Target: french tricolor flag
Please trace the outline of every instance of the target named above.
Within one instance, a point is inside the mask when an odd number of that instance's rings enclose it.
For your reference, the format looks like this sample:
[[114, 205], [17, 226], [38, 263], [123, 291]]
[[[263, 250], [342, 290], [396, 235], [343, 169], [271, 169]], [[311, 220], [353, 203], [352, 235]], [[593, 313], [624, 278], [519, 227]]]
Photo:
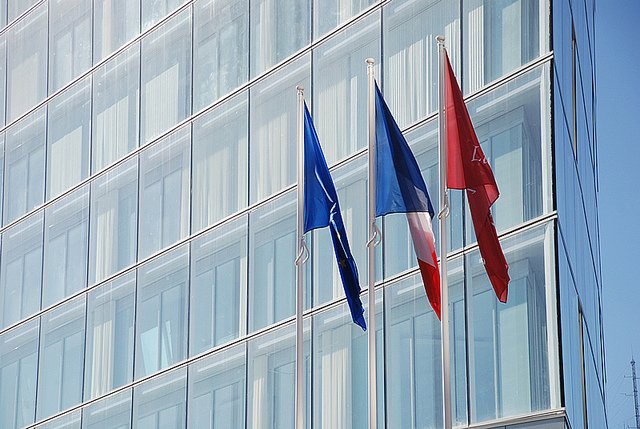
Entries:
[[392, 213], [406, 213], [410, 231], [427, 297], [438, 318], [440, 318], [441, 301], [440, 296], [440, 278], [435, 248], [435, 241], [431, 221], [434, 215], [434, 210], [423, 178], [416, 160], [385, 102], [379, 89], [376, 84], [376, 132], [376, 216], [382, 216]]

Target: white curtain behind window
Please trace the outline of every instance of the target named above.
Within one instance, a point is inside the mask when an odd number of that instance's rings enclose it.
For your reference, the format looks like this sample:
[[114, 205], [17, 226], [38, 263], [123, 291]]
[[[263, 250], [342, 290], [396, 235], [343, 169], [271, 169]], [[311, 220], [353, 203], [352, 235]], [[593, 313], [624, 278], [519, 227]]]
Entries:
[[78, 127], [65, 135], [51, 145], [51, 162], [50, 167], [52, 170], [50, 188], [50, 197], [56, 196], [77, 183], [79, 183], [82, 177], [82, 127]]
[[256, 157], [259, 164], [258, 171], [258, 179], [256, 184], [257, 190], [256, 194], [258, 198], [264, 197], [281, 189], [284, 185], [288, 183], [288, 174], [289, 170], [288, 161], [291, 155], [286, 154], [290, 148], [289, 141], [289, 116], [287, 112], [282, 113], [266, 121], [258, 130], [258, 156]]
[[113, 339], [114, 329], [113, 322], [115, 319], [115, 309], [113, 303], [106, 303], [94, 312], [93, 346], [91, 388], [91, 397], [94, 398], [108, 391], [112, 386], [112, 375], [114, 353], [113, 346]]
[[121, 99], [97, 115], [95, 125], [96, 128], [95, 141], [94, 165], [104, 166], [114, 161], [128, 152], [129, 106], [129, 97], [126, 96]]
[[9, 97], [10, 103], [9, 113], [12, 118], [15, 118], [24, 112], [30, 107], [34, 105], [38, 102], [38, 92], [37, 73], [40, 62], [39, 53], [35, 53], [28, 57], [11, 70], [11, 79], [13, 90], [10, 90], [13, 96]]
[[322, 378], [321, 385], [321, 428], [326, 429], [351, 429], [351, 396], [351, 324], [346, 324], [322, 333], [320, 339], [322, 354], [320, 362]]
[[116, 230], [117, 220], [117, 212], [118, 202], [116, 194], [110, 194], [102, 197], [98, 205], [98, 213], [96, 221], [96, 280], [100, 280], [106, 277], [110, 274], [115, 271], [116, 265], [115, 251], [118, 247], [118, 235]]
[[145, 137], [143, 141], [148, 141], [154, 137], [159, 135], [171, 125], [176, 123], [178, 119], [179, 91], [178, 87], [179, 77], [179, 64], [177, 63], [155, 77], [145, 84], [146, 100], [144, 120]]

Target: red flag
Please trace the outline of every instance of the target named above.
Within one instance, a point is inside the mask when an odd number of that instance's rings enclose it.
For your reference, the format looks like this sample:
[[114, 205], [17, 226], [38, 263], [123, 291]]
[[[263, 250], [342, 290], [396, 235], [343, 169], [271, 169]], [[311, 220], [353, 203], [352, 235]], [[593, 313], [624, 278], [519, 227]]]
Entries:
[[445, 81], [445, 102], [447, 141], [447, 174], [448, 188], [455, 189], [466, 189], [469, 206], [481, 256], [487, 273], [498, 299], [502, 302], [506, 302], [509, 282], [508, 266], [499, 242], [490, 210], [491, 205], [495, 202], [499, 195], [498, 187], [489, 164], [481, 148], [474, 130], [459, 87], [448, 58], [445, 53], [446, 62]]

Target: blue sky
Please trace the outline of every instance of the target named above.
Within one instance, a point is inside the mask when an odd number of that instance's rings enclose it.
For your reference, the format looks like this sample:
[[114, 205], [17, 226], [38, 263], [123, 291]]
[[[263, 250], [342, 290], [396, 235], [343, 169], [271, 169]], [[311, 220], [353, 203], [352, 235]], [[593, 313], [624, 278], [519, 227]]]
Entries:
[[596, 17], [597, 99], [597, 121], [600, 187], [599, 204], [603, 289], [603, 311], [608, 381], [606, 389], [610, 429], [617, 429], [635, 424], [633, 398], [625, 395], [632, 393], [631, 379], [625, 377], [631, 374], [630, 361], [633, 352], [640, 371], [640, 190], [636, 185], [640, 185], [640, 0], [601, 0], [597, 2]]

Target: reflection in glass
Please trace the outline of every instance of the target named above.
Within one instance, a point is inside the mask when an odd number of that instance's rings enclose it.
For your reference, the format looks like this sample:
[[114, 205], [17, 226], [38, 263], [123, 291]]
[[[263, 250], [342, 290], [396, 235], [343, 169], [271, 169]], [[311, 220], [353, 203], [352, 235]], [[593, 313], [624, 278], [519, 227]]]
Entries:
[[245, 408], [246, 360], [245, 343], [238, 345], [219, 353], [214, 354], [189, 366], [188, 426], [195, 429], [212, 429], [245, 428]]
[[177, 429], [183, 429], [185, 425], [187, 378], [187, 368], [183, 367], [145, 382], [134, 388], [133, 427], [143, 429], [162, 429], [166, 428]]
[[137, 175], [138, 159], [134, 157], [95, 179], [91, 185], [89, 283], [92, 284], [105, 278], [119, 270], [135, 262], [137, 245]]
[[[141, 142], [148, 142], [188, 116], [191, 111], [191, 12], [189, 7], [155, 29], [142, 40], [141, 133]], [[145, 12], [144, 6], [151, 2], [148, 0], [143, 1], [143, 17]]]
[[[6, 71], [7, 69], [6, 65], [7, 51], [7, 32], [4, 32], [0, 37], [0, 126], [5, 126], [5, 120], [6, 98], [7, 92], [6, 83], [7, 75]], [[3, 1], [0, 6], [0, 13], [2, 10], [2, 5], [6, 4]]]
[[5, 178], [3, 224], [7, 224], [44, 202], [45, 154], [45, 141], [46, 111], [44, 107], [31, 113], [10, 127], [6, 133]]
[[8, 429], [17, 429], [34, 422], [35, 412], [37, 362], [39, 319], [36, 318], [6, 332], [0, 335], [0, 427]]
[[82, 402], [82, 392], [85, 320], [85, 303], [86, 297], [82, 295], [55, 308], [42, 315], [41, 328], [39, 370], [38, 375], [38, 393], [37, 416], [39, 420]]
[[199, 0], [194, 3], [194, 82], [193, 86], [194, 100], [194, 111], [198, 111], [246, 81], [248, 77], [248, 26], [249, 22], [248, 0]]
[[8, 0], [8, 21], [11, 22], [32, 6], [38, 2], [38, 0]]
[[68, 413], [39, 425], [34, 428], [38, 429], [81, 429], [81, 410], [75, 410], [75, 411]]
[[130, 152], [138, 146], [139, 122], [139, 100], [140, 53], [139, 44], [136, 43], [128, 49], [95, 70], [93, 74], [92, 147], [92, 171], [96, 172]]
[[158, 22], [168, 14], [176, 9], [179, 5], [186, 0], [142, 0], [142, 29], [143, 31], [150, 27], [154, 24]]
[[87, 334], [85, 364], [85, 379], [84, 394], [85, 400], [97, 397], [123, 385], [131, 381], [133, 372], [134, 320], [135, 296], [135, 271], [130, 272], [90, 291], [88, 295], [87, 322]]
[[92, 58], [91, 54], [92, 10], [91, 2], [86, 0], [49, 0], [49, 65], [49, 94], [53, 93], [82, 73], [90, 68]]
[[247, 136], [248, 120], [248, 98], [246, 92], [222, 104], [196, 119], [193, 124], [193, 225], [192, 230], [197, 231], [247, 206], [248, 142]]
[[364, 58], [380, 58], [380, 13], [374, 13], [343, 30], [314, 50], [314, 120], [328, 165], [347, 156], [366, 145], [367, 135], [367, 119], [368, 85], [365, 70]]
[[88, 237], [89, 189], [88, 185], [71, 193], [47, 208], [45, 212], [45, 236], [43, 286], [43, 307], [50, 305], [86, 287], [87, 277]]
[[2, 235], [2, 247], [0, 277], [0, 310], [1, 326], [5, 327], [39, 310], [41, 297], [42, 262], [43, 224], [43, 213], [39, 212], [21, 221], [5, 231]]
[[82, 429], [127, 429], [131, 428], [132, 400], [132, 390], [128, 389], [108, 397], [95, 402], [82, 409]]
[[93, 56], [94, 64], [98, 62], [116, 50], [139, 33], [140, 27], [140, 0], [93, 0], [94, 15], [93, 18], [94, 32], [93, 45]]
[[[248, 384], [247, 407], [247, 427], [266, 429], [294, 429], [295, 425], [294, 405], [295, 399], [295, 324], [290, 324], [251, 340], [248, 347]], [[310, 415], [311, 399], [310, 369], [311, 364], [310, 347], [310, 319], [305, 319], [304, 324], [304, 377], [305, 427], [311, 427]]]
[[378, 0], [313, 0], [314, 22], [314, 41], [322, 36], [327, 32], [338, 26], [368, 7]]
[[175, 132], [140, 153], [140, 179], [139, 260], [177, 241], [189, 234], [190, 176], [190, 127], [186, 126]]
[[250, 138], [252, 143], [250, 147], [250, 162], [251, 170], [250, 181], [251, 202], [257, 201], [282, 189], [295, 181], [296, 150], [296, 94], [294, 88], [298, 85], [308, 88], [310, 69], [310, 55], [305, 55], [251, 88], [250, 93]]
[[136, 330], [135, 377], [139, 378], [150, 374], [184, 359], [187, 349], [187, 308], [189, 249], [186, 245], [178, 248], [155, 259], [138, 269], [138, 284], [136, 318]]
[[191, 258], [190, 355], [194, 355], [238, 337], [241, 324], [246, 312], [241, 306], [240, 296], [246, 297], [247, 231], [247, 218], [243, 217], [216, 228], [191, 243]]

